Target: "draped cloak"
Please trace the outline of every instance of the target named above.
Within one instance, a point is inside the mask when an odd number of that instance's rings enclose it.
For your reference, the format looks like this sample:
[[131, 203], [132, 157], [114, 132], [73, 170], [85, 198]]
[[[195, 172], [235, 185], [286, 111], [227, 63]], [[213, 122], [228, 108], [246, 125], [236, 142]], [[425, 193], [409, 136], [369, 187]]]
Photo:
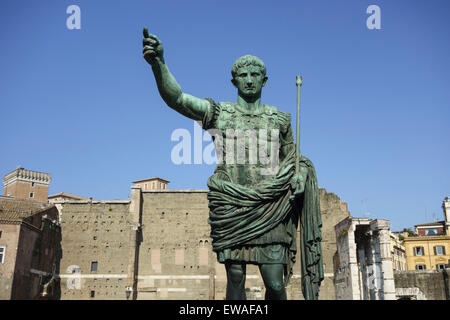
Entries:
[[218, 253], [227, 249], [242, 246], [267, 233], [283, 223], [286, 231], [290, 236], [288, 265], [285, 271], [286, 285], [293, 274], [293, 266], [295, 262], [296, 246], [296, 229], [300, 227], [300, 247], [302, 292], [306, 300], [314, 300], [318, 298], [320, 284], [324, 277], [321, 243], [322, 238], [321, 233], [322, 223], [321, 218], [319, 196], [316, 173], [312, 162], [304, 156], [300, 157], [300, 165], [307, 167], [308, 171], [303, 194], [294, 198], [292, 194], [291, 179], [295, 173], [295, 148], [291, 148], [288, 153], [280, 163], [278, 171], [275, 175], [250, 186], [240, 184], [220, 178], [220, 175], [215, 174], [208, 179], [208, 197], [210, 213], [208, 221], [211, 227], [211, 234], [213, 251]]

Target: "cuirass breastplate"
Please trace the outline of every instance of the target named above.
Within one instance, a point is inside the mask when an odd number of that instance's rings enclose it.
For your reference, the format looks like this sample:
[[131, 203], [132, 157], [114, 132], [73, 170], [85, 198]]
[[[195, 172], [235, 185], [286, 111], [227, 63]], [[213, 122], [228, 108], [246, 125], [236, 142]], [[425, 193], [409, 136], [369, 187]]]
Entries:
[[222, 137], [222, 141], [214, 140], [216, 147], [216, 154], [223, 150], [223, 156], [217, 167], [216, 172], [221, 172], [228, 177], [228, 179], [236, 183], [244, 185], [253, 185], [275, 174], [268, 174], [267, 170], [261, 170], [272, 165], [275, 160], [273, 152], [279, 153], [279, 133], [280, 127], [277, 115], [277, 111], [275, 107], [265, 105], [257, 112], [252, 113], [244, 110], [236, 104], [226, 103], [221, 103], [221, 111], [217, 120], [217, 129]]

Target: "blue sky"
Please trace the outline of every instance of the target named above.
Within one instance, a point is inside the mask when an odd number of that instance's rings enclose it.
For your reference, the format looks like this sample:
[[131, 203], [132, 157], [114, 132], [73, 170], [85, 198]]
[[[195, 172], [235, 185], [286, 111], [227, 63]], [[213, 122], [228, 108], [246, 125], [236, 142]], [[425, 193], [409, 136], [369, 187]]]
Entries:
[[[352, 216], [389, 219], [394, 230], [442, 218], [441, 200], [450, 195], [449, 145], [450, 93], [450, 26], [448, 1], [379, 1], [375, 0], [317, 1], [284, 0], [276, 1], [233, 1], [191, 0], [187, 1], [51, 0], [41, 1], [3, 0], [1, 4], [0, 35], [2, 46], [0, 64], [0, 151], [0, 176], [4, 175], [19, 166], [52, 174], [50, 193], [66, 192], [99, 199], [128, 199], [131, 181], [156, 176], [171, 180], [169, 188], [204, 189], [215, 165], [174, 165], [169, 157], [175, 144], [170, 138], [173, 130], [184, 127], [193, 133], [193, 122], [165, 106], [158, 93], [151, 70], [142, 57], [142, 28], [146, 26], [163, 41], [167, 64], [185, 92], [200, 97], [210, 97], [218, 101], [236, 101], [236, 90], [230, 83], [230, 70], [235, 59], [245, 54], [257, 55], [266, 63], [269, 80], [263, 92], [262, 101], [294, 115], [296, 110], [295, 75], [303, 75], [301, 139], [302, 152], [315, 163], [320, 185], [347, 202]], [[367, 6], [377, 4], [381, 10], [381, 31], [366, 28]], [[81, 8], [81, 30], [70, 30], [66, 27], [67, 7], [74, 4]]]

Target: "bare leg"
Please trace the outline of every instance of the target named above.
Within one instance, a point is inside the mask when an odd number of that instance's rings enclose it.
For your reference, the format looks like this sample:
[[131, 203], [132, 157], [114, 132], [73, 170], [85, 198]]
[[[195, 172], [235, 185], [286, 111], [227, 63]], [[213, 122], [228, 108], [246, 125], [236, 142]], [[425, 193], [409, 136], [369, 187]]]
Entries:
[[263, 264], [259, 266], [260, 271], [264, 282], [266, 290], [265, 297], [266, 300], [287, 300], [286, 291], [284, 286], [283, 275], [284, 268], [283, 264]]
[[246, 270], [246, 264], [236, 264], [228, 263], [225, 265], [227, 273], [227, 281], [226, 300], [246, 300], [245, 288]]

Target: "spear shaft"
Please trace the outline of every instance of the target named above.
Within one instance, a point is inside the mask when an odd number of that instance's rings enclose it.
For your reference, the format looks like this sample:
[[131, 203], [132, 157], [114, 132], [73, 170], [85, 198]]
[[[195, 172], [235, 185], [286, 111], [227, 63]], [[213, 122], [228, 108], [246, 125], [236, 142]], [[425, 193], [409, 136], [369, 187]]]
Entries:
[[296, 168], [296, 173], [299, 173], [299, 163], [301, 155], [300, 150], [300, 90], [302, 83], [302, 77], [297, 75], [296, 79], [297, 91], [297, 107], [296, 128], [296, 165], [295, 170]]

